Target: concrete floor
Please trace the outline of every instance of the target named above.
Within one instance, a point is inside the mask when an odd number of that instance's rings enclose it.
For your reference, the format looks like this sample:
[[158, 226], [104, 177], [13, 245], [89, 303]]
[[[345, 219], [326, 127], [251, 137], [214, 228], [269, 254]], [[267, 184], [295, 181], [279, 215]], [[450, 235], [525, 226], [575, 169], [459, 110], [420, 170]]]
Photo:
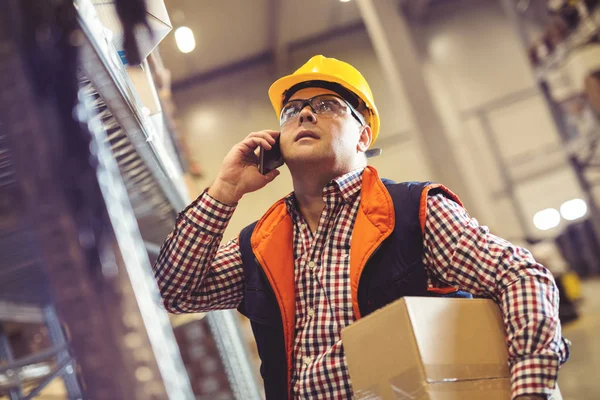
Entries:
[[571, 358], [561, 369], [558, 382], [565, 400], [585, 400], [600, 399], [600, 277], [592, 280], [584, 281], [582, 287], [583, 299], [579, 307], [581, 317], [577, 321], [563, 326], [563, 335], [572, 341]]

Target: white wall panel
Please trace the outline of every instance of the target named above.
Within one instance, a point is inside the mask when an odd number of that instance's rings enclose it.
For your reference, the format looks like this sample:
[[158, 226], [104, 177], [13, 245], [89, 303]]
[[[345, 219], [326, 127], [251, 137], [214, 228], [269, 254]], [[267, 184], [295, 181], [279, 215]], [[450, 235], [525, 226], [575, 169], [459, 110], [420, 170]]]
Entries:
[[508, 158], [514, 157], [527, 152], [534, 152], [551, 144], [560, 144], [560, 137], [552, 120], [545, 102], [541, 96], [537, 96], [489, 113], [490, 123], [499, 141], [503, 155]]

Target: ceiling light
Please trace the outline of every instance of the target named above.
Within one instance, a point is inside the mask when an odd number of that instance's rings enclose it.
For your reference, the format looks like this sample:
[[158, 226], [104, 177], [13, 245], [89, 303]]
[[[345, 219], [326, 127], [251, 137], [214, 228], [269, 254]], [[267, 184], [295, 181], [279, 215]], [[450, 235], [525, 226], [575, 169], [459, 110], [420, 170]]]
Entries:
[[175, 33], [175, 37], [178, 49], [183, 53], [189, 53], [194, 50], [196, 45], [194, 35], [191, 29], [187, 27], [183, 26], [176, 29]]
[[350, 0], [339, 0], [340, 2], [345, 3], [352, 1]]
[[584, 216], [587, 212], [587, 205], [585, 201], [581, 199], [573, 199], [563, 203], [560, 207], [560, 212], [563, 218], [570, 221], [578, 219]]
[[540, 211], [535, 214], [533, 218], [533, 221], [536, 228], [543, 231], [551, 229], [559, 225], [561, 217], [560, 213], [555, 209], [549, 208]]

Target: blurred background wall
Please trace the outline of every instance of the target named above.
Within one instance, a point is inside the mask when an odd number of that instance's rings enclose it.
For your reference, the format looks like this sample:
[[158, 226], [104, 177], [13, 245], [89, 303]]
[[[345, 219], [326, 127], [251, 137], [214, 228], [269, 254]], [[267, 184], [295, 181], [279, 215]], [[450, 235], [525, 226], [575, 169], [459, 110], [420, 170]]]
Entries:
[[[527, 218], [528, 229], [536, 231], [531, 218], [536, 212], [548, 207], [557, 207], [567, 200], [581, 196], [577, 183], [560, 150], [560, 138], [555, 129], [544, 101], [538, 92], [523, 48], [512, 25], [506, 17], [499, 2], [472, 0], [441, 6], [431, 12], [425, 21], [411, 23], [426, 80], [457, 155], [461, 171], [473, 196], [478, 218], [501, 236], [519, 238], [523, 236], [513, 205], [504, 192], [500, 171], [492, 153], [481, 119], [482, 114], [500, 145], [501, 154], [519, 175], [540, 170], [546, 171], [516, 185], [516, 195]], [[248, 19], [236, 14], [235, 0], [203, 4], [201, 20], [224, 9], [232, 11], [229, 21], [220, 20], [217, 27], [198, 25], [198, 51], [195, 57], [177, 52], [172, 36], [163, 42], [161, 49], [173, 74], [174, 98], [192, 156], [201, 163], [204, 176], [196, 181], [196, 190], [201, 190], [214, 179], [224, 156], [232, 146], [250, 132], [263, 129], [278, 129], [278, 123], [265, 92], [279, 74], [290, 73], [316, 53], [338, 58], [356, 66], [371, 84], [382, 119], [382, 128], [378, 143], [384, 153], [370, 162], [382, 175], [398, 181], [417, 180], [439, 180], [430, 169], [425, 155], [416, 140], [421, 133], [414, 126], [405, 93], [392, 93], [355, 4], [334, 2], [329, 7], [343, 9], [345, 14], [331, 32], [302, 36], [302, 32], [288, 32], [286, 66], [278, 72], [274, 69], [271, 55], [258, 46], [248, 48], [246, 41], [255, 42], [258, 35], [266, 35], [263, 19]], [[261, 216], [268, 206], [291, 190], [291, 181], [285, 167], [281, 176], [265, 189], [244, 198], [229, 226], [227, 236], [233, 236], [243, 227]], [[215, 46], [212, 39], [225, 30], [232, 45]], [[308, 1], [303, 19], [308, 20], [320, 14]], [[168, 3], [176, 22], [178, 6], [185, 7], [185, 2], [173, 1]], [[193, 28], [196, 18], [187, 12], [184, 21]], [[224, 64], [211, 70], [216, 63]]]

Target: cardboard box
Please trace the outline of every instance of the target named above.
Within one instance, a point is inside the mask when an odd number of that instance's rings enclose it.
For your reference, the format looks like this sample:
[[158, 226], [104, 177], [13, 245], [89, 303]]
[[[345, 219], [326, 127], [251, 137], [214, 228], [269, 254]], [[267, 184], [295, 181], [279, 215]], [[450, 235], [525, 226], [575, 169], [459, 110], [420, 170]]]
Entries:
[[[461, 299], [409, 297], [399, 300], [354, 323], [342, 331], [342, 339], [356, 400], [409, 400], [509, 400], [511, 396], [510, 375], [503, 323], [499, 309], [493, 301], [481, 299]], [[560, 400], [559, 390], [552, 400]]]

